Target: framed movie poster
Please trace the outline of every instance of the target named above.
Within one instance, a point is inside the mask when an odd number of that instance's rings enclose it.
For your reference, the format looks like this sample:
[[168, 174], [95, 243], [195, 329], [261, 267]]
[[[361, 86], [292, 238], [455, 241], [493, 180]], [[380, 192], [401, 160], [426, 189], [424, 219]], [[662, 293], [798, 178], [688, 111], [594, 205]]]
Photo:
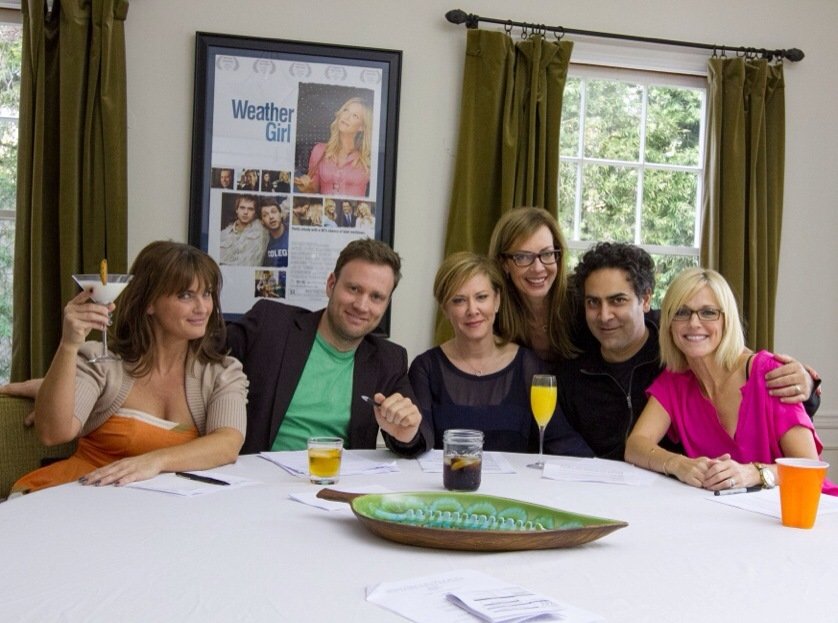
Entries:
[[[326, 304], [325, 283], [339, 253], [349, 241], [366, 236], [392, 244], [401, 52], [395, 51], [214, 34], [196, 33], [195, 83], [189, 236], [190, 243], [208, 252], [220, 264], [224, 281], [221, 302], [226, 317], [243, 314], [260, 298], [274, 299], [315, 310]], [[389, 315], [380, 329], [389, 334]]]

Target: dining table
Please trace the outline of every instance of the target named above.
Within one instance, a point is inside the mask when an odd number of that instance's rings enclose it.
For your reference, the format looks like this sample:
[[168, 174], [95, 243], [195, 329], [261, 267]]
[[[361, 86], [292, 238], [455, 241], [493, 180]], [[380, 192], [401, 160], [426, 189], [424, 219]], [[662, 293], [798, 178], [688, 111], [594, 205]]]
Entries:
[[[464, 551], [415, 546], [386, 540], [370, 532], [349, 510], [325, 510], [290, 497], [309, 494], [321, 488], [258, 455], [246, 455], [214, 472], [248, 479], [250, 486], [227, 486], [204, 495], [184, 496], [124, 486], [61, 485], [0, 503], [0, 621], [49, 623], [148, 622], [405, 621], [401, 616], [365, 599], [369, 589], [375, 585], [464, 569], [474, 570], [597, 614], [608, 622], [819, 621], [838, 620], [834, 597], [838, 574], [838, 513], [822, 513], [812, 530], [784, 527], [777, 517], [718, 503], [712, 493], [657, 474], [639, 485], [548, 479], [541, 470], [527, 468], [533, 455], [503, 453], [515, 473], [483, 473], [479, 492], [625, 522], [629, 525], [579, 547], [516, 551]], [[393, 462], [397, 471], [342, 476], [335, 487], [348, 492], [374, 487], [393, 492], [444, 492], [441, 473], [380, 449], [353, 452], [379, 463]]]

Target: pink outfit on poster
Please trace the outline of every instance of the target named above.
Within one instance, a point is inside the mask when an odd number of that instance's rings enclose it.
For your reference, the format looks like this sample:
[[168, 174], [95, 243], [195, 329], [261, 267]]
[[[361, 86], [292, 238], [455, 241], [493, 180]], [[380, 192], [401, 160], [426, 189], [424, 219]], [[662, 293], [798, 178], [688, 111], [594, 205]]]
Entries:
[[366, 197], [370, 174], [359, 162], [360, 156], [358, 152], [352, 152], [340, 166], [335, 162], [325, 157], [326, 143], [317, 143], [312, 149], [309, 162], [309, 173], [314, 191], [324, 195], [353, 196]]

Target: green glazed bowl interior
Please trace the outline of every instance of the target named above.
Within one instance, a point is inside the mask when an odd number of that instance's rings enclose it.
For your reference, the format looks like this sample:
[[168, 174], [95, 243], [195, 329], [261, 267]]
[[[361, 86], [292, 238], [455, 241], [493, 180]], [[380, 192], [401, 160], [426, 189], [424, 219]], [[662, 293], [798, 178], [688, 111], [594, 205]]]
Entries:
[[507, 498], [471, 493], [449, 493], [417, 492], [398, 494], [368, 494], [360, 496], [351, 502], [356, 515], [371, 519], [400, 525], [447, 530], [456, 530], [527, 533], [608, 526], [620, 523], [613, 520], [579, 514]]

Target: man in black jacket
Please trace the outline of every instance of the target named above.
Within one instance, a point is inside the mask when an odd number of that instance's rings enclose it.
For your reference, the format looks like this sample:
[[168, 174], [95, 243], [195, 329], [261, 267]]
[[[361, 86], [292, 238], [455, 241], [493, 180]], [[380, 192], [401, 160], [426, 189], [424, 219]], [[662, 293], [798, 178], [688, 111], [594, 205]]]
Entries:
[[423, 422], [407, 377], [407, 354], [402, 347], [372, 334], [388, 306], [400, 276], [400, 257], [382, 241], [360, 239], [349, 243], [341, 253], [326, 283], [328, 302], [324, 310], [312, 311], [272, 301], [259, 301], [245, 316], [227, 325], [227, 342], [231, 354], [241, 361], [249, 381], [247, 434], [241, 453], [303, 449], [308, 436], [343, 436], [347, 448], [374, 448], [379, 427], [388, 447], [399, 454], [412, 456], [431, 448], [432, 434], [429, 422]]
[[[584, 310], [585, 322], [593, 338], [590, 347], [578, 357], [559, 364], [559, 403], [569, 422], [582, 436], [598, 457], [623, 460], [627, 436], [646, 404], [647, 398], [645, 391], [661, 371], [658, 335], [659, 312], [650, 308], [655, 282], [653, 260], [642, 248], [622, 243], [599, 243], [583, 255], [571, 279], [572, 295]], [[821, 401], [814, 391], [816, 373], [811, 374], [799, 363], [788, 357], [776, 355], [787, 364], [767, 374], [768, 387], [785, 402], [799, 402], [808, 397], [805, 407], [812, 416]]]

